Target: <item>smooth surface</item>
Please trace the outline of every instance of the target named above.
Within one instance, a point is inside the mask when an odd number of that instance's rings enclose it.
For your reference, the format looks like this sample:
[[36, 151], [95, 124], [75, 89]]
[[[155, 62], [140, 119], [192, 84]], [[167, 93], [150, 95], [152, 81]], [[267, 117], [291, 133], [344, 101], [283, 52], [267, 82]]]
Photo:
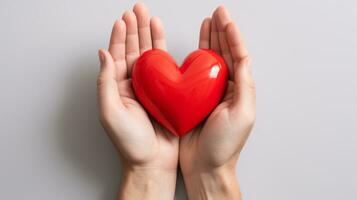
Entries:
[[223, 96], [227, 85], [228, 77], [228, 69], [222, 57], [221, 57], [213, 51], [200, 49], [194, 51], [188, 55], [181, 66], [178, 66], [173, 58], [167, 52], [157, 49], [147, 51], [141, 55], [135, 63], [132, 75], [132, 85], [136, 96], [144, 108], [162, 125], [174, 135], [181, 137], [187, 134], [206, 118], [218, 104]]
[[[257, 85], [257, 120], [256, 125], [241, 156], [237, 170], [244, 200], [355, 200], [357, 196], [357, 128], [356, 123], [357, 103], [357, 62], [356, 58], [357, 40], [357, 2], [353, 0], [237, 0], [209, 1], [205, 0], [189, 1], [145, 0], [153, 14], [162, 17], [166, 30], [169, 51], [179, 63], [190, 52], [197, 48], [200, 23], [204, 17], [208, 16], [218, 4], [225, 4], [240, 27], [253, 60], [253, 68]], [[0, 61], [1, 65], [0, 84], [0, 199], [33, 200], [45, 199], [54, 200], [108, 200], [115, 199], [120, 179], [119, 159], [113, 147], [98, 123], [96, 99], [96, 77], [98, 70], [97, 51], [99, 47], [107, 47], [112, 25], [124, 10], [133, 6], [134, 1], [102, 0], [33, 0], [29, 1], [11, 0], [0, 0]], [[185, 199], [181, 179], [178, 186], [177, 199]]]

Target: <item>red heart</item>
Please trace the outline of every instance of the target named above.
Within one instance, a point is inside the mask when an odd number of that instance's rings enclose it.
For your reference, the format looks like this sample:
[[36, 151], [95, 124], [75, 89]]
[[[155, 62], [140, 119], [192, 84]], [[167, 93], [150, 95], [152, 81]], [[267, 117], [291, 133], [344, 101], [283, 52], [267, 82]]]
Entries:
[[132, 76], [132, 83], [135, 95], [148, 112], [163, 126], [176, 136], [183, 136], [204, 120], [217, 105], [220, 101], [224, 93], [227, 84], [228, 70], [224, 60], [217, 54], [213, 51], [200, 49], [193, 52], [187, 57], [183, 63], [182, 67], [179, 68], [172, 57], [164, 51], [155, 49], [144, 52], [138, 59], [134, 66]]

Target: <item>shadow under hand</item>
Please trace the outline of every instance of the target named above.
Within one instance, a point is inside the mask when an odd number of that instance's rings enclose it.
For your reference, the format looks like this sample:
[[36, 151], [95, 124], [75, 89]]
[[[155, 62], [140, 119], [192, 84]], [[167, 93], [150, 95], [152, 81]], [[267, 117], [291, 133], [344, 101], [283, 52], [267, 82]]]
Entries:
[[119, 159], [115, 149], [100, 125], [98, 118], [98, 113], [96, 93], [96, 79], [99, 67], [97, 55], [93, 54], [81, 59], [71, 67], [64, 83], [64, 95], [60, 105], [58, 125], [59, 125], [58, 137], [59, 145], [67, 162], [67, 159], [72, 172], [76, 174], [74, 175], [80, 177], [81, 182], [85, 181], [85, 185], [95, 188], [99, 193], [100, 196], [93, 198], [98, 199], [116, 199], [121, 175]]

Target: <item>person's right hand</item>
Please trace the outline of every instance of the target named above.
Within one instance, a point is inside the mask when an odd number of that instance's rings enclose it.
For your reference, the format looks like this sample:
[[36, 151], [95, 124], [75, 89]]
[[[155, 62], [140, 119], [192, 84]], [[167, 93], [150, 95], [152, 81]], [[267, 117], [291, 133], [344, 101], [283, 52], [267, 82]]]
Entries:
[[173, 199], [175, 189], [178, 160], [178, 138], [169, 133], [151, 119], [134, 96], [131, 85], [131, 73], [133, 64], [140, 55], [145, 51], [153, 48], [166, 50], [166, 45], [164, 35], [164, 30], [159, 19], [155, 17], [150, 18], [149, 14], [146, 8], [143, 4], [135, 4], [133, 11], [126, 11], [123, 15], [122, 19], [116, 21], [113, 28], [109, 48], [109, 52], [103, 49], [99, 50], [99, 55], [101, 63], [101, 67], [97, 83], [101, 122], [107, 133], [118, 150], [123, 163], [123, 179], [121, 188], [119, 194], [119, 199]]
[[215, 109], [201, 126], [197, 127], [193, 132], [180, 140], [180, 165], [189, 199], [240, 199], [239, 189], [235, 174], [236, 163], [245, 142], [253, 126], [255, 119], [255, 89], [250, 67], [249, 57], [241, 36], [236, 25], [230, 18], [227, 10], [222, 5], [214, 11], [212, 18], [206, 18], [201, 25], [199, 48], [208, 49], [212, 49], [223, 57], [229, 68], [229, 74], [228, 87], [225, 95], [222, 101]]

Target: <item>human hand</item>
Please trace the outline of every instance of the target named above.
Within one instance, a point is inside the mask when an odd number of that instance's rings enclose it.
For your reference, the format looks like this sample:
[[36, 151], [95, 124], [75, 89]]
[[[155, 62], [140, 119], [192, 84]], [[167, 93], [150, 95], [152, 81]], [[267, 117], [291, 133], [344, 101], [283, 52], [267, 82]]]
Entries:
[[199, 48], [211, 49], [215, 51], [223, 57], [229, 68], [229, 79], [225, 96], [222, 101], [210, 115], [206, 121], [192, 132], [180, 140], [180, 165], [185, 182], [187, 192], [190, 199], [240, 199], [240, 194], [238, 185], [235, 175], [235, 168], [239, 155], [246, 140], [253, 126], [255, 119], [255, 89], [250, 67], [250, 62], [248, 54], [237, 27], [230, 17], [227, 10], [223, 6], [219, 6], [214, 12], [211, 18], [206, 18], [202, 24], [200, 34]]
[[164, 36], [164, 30], [159, 18], [155, 17], [150, 18], [148, 11], [143, 4], [136, 4], [132, 11], [127, 11], [123, 14], [122, 18], [116, 21], [113, 28], [109, 48], [109, 52], [103, 49], [99, 49], [99, 54], [101, 66], [97, 84], [101, 123], [117, 149], [121, 157], [123, 168], [123, 179], [121, 188], [119, 194], [119, 199], [173, 199], [176, 181], [176, 174], [178, 162], [178, 138], [170, 134], [150, 118], [134, 96], [131, 85], [131, 73], [134, 61], [145, 51], [154, 48], [166, 50], [166, 44]]

